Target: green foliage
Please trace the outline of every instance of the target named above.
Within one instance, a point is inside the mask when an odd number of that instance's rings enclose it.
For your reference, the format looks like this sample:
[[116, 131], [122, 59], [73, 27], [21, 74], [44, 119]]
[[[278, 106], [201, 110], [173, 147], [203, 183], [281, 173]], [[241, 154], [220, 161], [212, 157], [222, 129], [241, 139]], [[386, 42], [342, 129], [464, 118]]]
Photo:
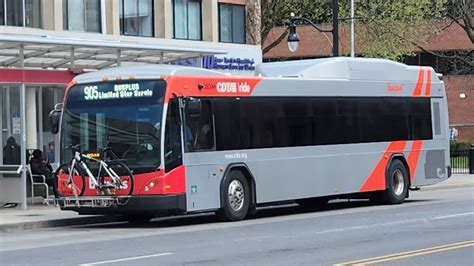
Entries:
[[[356, 52], [364, 56], [384, 58], [398, 60], [405, 56], [412, 55], [413, 46], [424, 46], [429, 37], [439, 31], [439, 23], [431, 23], [444, 17], [447, 0], [394, 0], [390, 1], [384, 0], [356, 0], [355, 8], [356, 26]], [[309, 0], [262, 0], [262, 44], [273, 26], [288, 25], [289, 15], [292, 11], [298, 16], [306, 17], [316, 23], [332, 23], [332, 0], [313, 1]], [[350, 37], [348, 27], [350, 15], [350, 0], [339, 0], [339, 8], [340, 28], [346, 28], [339, 33], [347, 35], [344, 53], [349, 53], [348, 49]]]
[[[413, 47], [418, 45], [422, 46], [426, 44], [429, 37], [439, 31], [440, 24], [433, 22], [442, 18], [446, 0], [406, 0], [404, 1], [361, 1], [356, 7], [356, 11], [355, 16], [362, 19], [357, 23], [362, 25], [356, 34], [357, 46], [357, 51], [365, 56], [386, 58], [394, 60], [398, 60], [405, 56], [412, 55]], [[349, 1], [345, 0], [340, 3]]]
[[465, 150], [470, 149], [471, 145], [474, 145], [474, 142], [465, 142], [451, 141], [450, 144], [450, 150]]

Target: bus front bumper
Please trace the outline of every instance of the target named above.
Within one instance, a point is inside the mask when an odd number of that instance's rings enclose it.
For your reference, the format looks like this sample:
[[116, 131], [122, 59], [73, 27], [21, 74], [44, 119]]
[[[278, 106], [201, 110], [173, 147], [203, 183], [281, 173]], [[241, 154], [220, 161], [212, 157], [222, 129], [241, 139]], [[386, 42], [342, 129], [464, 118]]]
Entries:
[[185, 192], [181, 194], [165, 195], [157, 195], [118, 197], [79, 197], [77, 200], [73, 197], [61, 198], [59, 201], [59, 205], [61, 206], [61, 210], [72, 210], [84, 215], [97, 214], [137, 214], [144, 215], [173, 214], [186, 213], [186, 197]]

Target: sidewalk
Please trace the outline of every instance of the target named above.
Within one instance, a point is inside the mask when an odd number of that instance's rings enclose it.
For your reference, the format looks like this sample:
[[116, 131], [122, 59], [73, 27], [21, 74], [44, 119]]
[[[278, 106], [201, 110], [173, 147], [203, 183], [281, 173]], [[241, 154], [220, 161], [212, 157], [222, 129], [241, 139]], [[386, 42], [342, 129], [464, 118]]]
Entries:
[[474, 175], [462, 174], [453, 174], [449, 179], [443, 182], [441, 182], [437, 184], [429, 186], [421, 187], [420, 191], [430, 191], [444, 189], [451, 189], [467, 187], [474, 187]]
[[17, 208], [0, 208], [0, 232], [10, 232], [17, 231], [40, 228], [77, 225], [111, 222], [118, 221], [118, 217], [111, 216], [91, 215], [79, 215], [75, 212], [69, 211], [61, 211], [60, 208], [53, 205], [48, 206], [41, 204], [30, 204], [25, 212]]
[[[76, 225], [81, 225], [119, 221], [118, 217], [111, 216], [89, 215], [78, 215], [77, 213], [70, 211], [60, 211], [59, 207], [49, 206], [38, 204], [34, 205], [29, 205], [28, 210], [24, 211], [14, 208], [0, 208], [0, 232], [9, 232], [40, 228], [65, 226]], [[428, 191], [444, 189], [450, 189], [466, 187], [474, 187], [474, 175], [453, 175], [450, 179], [432, 186], [422, 187], [420, 191]]]

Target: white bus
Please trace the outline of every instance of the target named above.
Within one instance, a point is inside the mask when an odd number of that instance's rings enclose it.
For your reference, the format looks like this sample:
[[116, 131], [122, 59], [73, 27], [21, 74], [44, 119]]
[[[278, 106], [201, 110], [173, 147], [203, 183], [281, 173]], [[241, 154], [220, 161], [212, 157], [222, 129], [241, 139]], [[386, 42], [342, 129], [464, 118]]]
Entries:
[[105, 193], [93, 185], [90, 179], [77, 171], [73, 179], [75, 187], [80, 187], [80, 195], [73, 195], [67, 174], [59, 173], [59, 188], [63, 195], [62, 210], [75, 210], [81, 214], [122, 214], [133, 220], [148, 220], [156, 215], [215, 211], [227, 220], [242, 220], [260, 205], [291, 201], [309, 205], [325, 203], [330, 199], [360, 196], [391, 204], [402, 203], [411, 189], [440, 182], [450, 177], [449, 154], [448, 113], [444, 84], [432, 68], [406, 65], [386, 60], [350, 58], [322, 59], [261, 64], [257, 68], [258, 75], [251, 77], [231, 76], [203, 69], [164, 65], [153, 65], [113, 68], [77, 76], [67, 90], [62, 111], [52, 114], [57, 117], [61, 113], [60, 134], [63, 164], [70, 164], [72, 157], [66, 148], [80, 144], [83, 153], [93, 156], [106, 146], [132, 171], [134, 181], [125, 189], [117, 188]]

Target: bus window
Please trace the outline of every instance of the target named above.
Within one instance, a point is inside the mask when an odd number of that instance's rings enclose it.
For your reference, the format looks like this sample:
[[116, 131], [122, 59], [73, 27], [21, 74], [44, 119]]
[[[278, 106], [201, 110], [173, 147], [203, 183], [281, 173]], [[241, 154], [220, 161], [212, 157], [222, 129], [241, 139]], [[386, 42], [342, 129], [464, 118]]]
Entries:
[[169, 103], [166, 121], [165, 138], [165, 171], [168, 172], [173, 169], [182, 164], [181, 134], [179, 112], [177, 99], [172, 99]]
[[188, 111], [186, 111], [186, 115], [185, 128], [184, 126], [186, 145], [187, 151], [191, 151], [210, 150], [214, 149], [214, 127], [211, 102], [208, 100], [201, 100], [201, 114], [197, 117], [191, 117]]

